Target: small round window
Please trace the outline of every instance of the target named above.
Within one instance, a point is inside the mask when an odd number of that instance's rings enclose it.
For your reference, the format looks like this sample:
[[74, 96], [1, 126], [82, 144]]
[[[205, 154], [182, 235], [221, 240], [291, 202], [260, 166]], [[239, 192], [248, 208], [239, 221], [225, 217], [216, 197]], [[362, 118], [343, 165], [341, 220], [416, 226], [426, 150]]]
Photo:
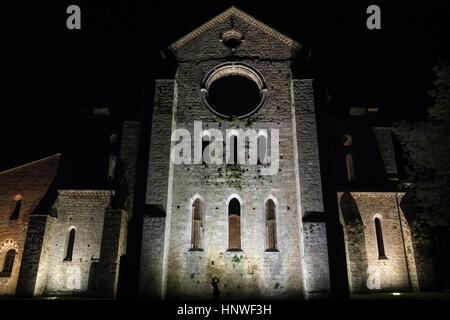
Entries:
[[222, 34], [221, 40], [224, 45], [230, 49], [234, 50], [236, 48], [242, 44], [243, 38], [242, 34], [238, 31], [234, 30], [230, 30], [225, 32]]
[[205, 105], [212, 113], [225, 118], [243, 118], [251, 115], [258, 111], [265, 101], [267, 94], [267, 90], [265, 82], [262, 76], [256, 69], [244, 64], [227, 63], [218, 66], [209, 72], [203, 81], [201, 92], [202, 100]]

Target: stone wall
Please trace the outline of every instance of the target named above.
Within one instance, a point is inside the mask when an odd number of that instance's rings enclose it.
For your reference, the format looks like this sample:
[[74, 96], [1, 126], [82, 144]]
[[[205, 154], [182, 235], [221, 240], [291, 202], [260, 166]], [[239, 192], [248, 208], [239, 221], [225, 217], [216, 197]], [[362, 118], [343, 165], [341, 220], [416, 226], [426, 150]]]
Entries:
[[[54, 227], [54, 235], [49, 243], [43, 243], [52, 248], [49, 259], [46, 287], [43, 294], [56, 295], [74, 295], [85, 294], [89, 291], [95, 291], [96, 264], [99, 262], [105, 217], [105, 211], [109, 206], [113, 195], [113, 191], [93, 190], [60, 190], [57, 202], [57, 220]], [[72, 260], [65, 262], [69, 233], [71, 228], [75, 228], [76, 232]]]
[[164, 293], [164, 267], [167, 263], [166, 255], [164, 253], [167, 248], [165, 245], [166, 233], [166, 218], [170, 220], [170, 214], [167, 218], [167, 205], [169, 189], [170, 150], [171, 150], [171, 130], [173, 123], [173, 111], [177, 100], [177, 83], [173, 80], [156, 80], [154, 104], [152, 118], [151, 134], [147, 184], [146, 203], [149, 208], [148, 217], [144, 219], [143, 224], [141, 249], [140, 282], [139, 286], [141, 295], [161, 298]]
[[[403, 194], [392, 192], [351, 192], [349, 193], [338, 193], [340, 217], [344, 227], [350, 287], [353, 293], [369, 291], [384, 291], [384, 292], [417, 290], [418, 286], [413, 249], [410, 234], [410, 229], [399, 206]], [[386, 259], [379, 256], [374, 218], [380, 219]]]
[[[302, 270], [299, 247], [299, 229], [295, 198], [290, 191], [271, 187], [270, 180], [280, 183], [282, 179], [294, 190], [294, 174], [287, 172], [282, 175], [268, 177], [258, 176], [257, 169], [250, 166], [244, 166], [240, 187], [227, 185], [231, 178], [225, 175], [220, 176], [217, 166], [209, 166], [208, 169], [189, 166], [189, 175], [185, 165], [176, 167], [174, 175], [174, 198], [172, 209], [171, 235], [169, 245], [169, 257], [167, 283], [167, 298], [211, 298], [210, 280], [214, 275], [220, 279], [220, 289], [225, 299], [252, 298], [298, 298], [303, 295]], [[228, 250], [228, 201], [234, 197], [238, 198], [241, 204], [241, 251]], [[203, 251], [190, 251], [192, 223], [192, 199], [198, 195], [204, 198]], [[266, 243], [265, 204], [269, 196], [276, 200], [276, 216], [278, 244], [278, 251], [266, 251]], [[183, 184], [189, 187], [183, 189]]]
[[[289, 74], [289, 65], [285, 62], [271, 67], [265, 63], [252, 62], [264, 75], [268, 83], [273, 84], [273, 89], [266, 104], [260, 112], [255, 115], [250, 126], [244, 122], [234, 124], [218, 121], [199, 102], [198, 85], [205, 74], [217, 62], [199, 63], [194, 70], [191, 65], [180, 64], [178, 74], [178, 89], [177, 128], [187, 129], [193, 137], [193, 120], [203, 120], [203, 129], [217, 128], [223, 131], [227, 129], [278, 129], [280, 133], [280, 170], [273, 176], [261, 176], [261, 166], [249, 165], [240, 165], [241, 176], [240, 181], [236, 181], [228, 175], [226, 165], [177, 165], [173, 167], [172, 184], [172, 193], [168, 188], [167, 195], [172, 196], [171, 205], [168, 209], [172, 223], [166, 222], [166, 229], [170, 226], [167, 257], [167, 298], [210, 298], [211, 294], [210, 281], [213, 276], [219, 277], [222, 294], [227, 299], [250, 297], [283, 298], [297, 298], [303, 295], [302, 269], [299, 245], [300, 230], [296, 194], [296, 173], [294, 165], [294, 158], [289, 86], [281, 86], [281, 79]], [[241, 252], [228, 251], [228, 201], [233, 194], [241, 199]], [[190, 247], [192, 223], [191, 202], [195, 194], [204, 198], [204, 251], [189, 251]], [[265, 198], [272, 196], [278, 201], [277, 212], [277, 223], [279, 252], [265, 252]], [[281, 74], [276, 70], [285, 70]]]
[[[59, 162], [60, 154], [40, 160], [15, 168], [0, 173], [0, 295], [14, 295], [18, 279], [27, 233], [30, 214], [33, 212], [47, 192], [55, 176]], [[8, 273], [3, 273], [4, 262], [6, 253], [12, 249], [16, 251], [12, 272]], [[11, 218], [18, 200], [22, 201], [19, 213], [16, 220]]]
[[[407, 263], [407, 267], [411, 289], [413, 291], [419, 291], [420, 289], [419, 276], [417, 268], [417, 261], [418, 255], [416, 252], [417, 250], [413, 244], [417, 243], [417, 239], [414, 239], [410, 225], [400, 205], [398, 205], [399, 212], [401, 220], [400, 223], [402, 230], [403, 234], [403, 238]], [[397, 195], [397, 204], [400, 204], [404, 195]]]
[[350, 292], [366, 292], [368, 289], [366, 284], [368, 267], [366, 245], [363, 222], [357, 205], [353, 197], [348, 193], [338, 193], [339, 208], [339, 212], [341, 223], [344, 227], [344, 240], [346, 253], [347, 269]]
[[154, 299], [161, 299], [162, 295], [162, 269], [164, 254], [165, 217], [144, 217], [143, 228], [141, 262], [141, 267], [139, 280], [140, 286], [140, 292], [142, 296]]
[[136, 121], [126, 121], [123, 123], [122, 130], [120, 152], [118, 170], [119, 171], [117, 175], [118, 179], [116, 194], [115, 205], [116, 208], [123, 208], [131, 216], [133, 209], [133, 205], [135, 190], [136, 172], [140, 130], [140, 123]]
[[47, 281], [49, 257], [52, 249], [50, 245], [53, 243], [54, 227], [56, 219], [49, 215], [31, 215], [27, 235], [19, 278], [16, 292], [16, 296], [21, 297], [28, 297], [39, 296], [43, 294]]
[[392, 139], [391, 128], [387, 127], [373, 127], [378, 146], [383, 162], [385, 170], [387, 174], [395, 176], [398, 174], [393, 143]]
[[300, 80], [294, 79], [291, 84], [292, 111], [294, 124], [294, 150], [296, 154], [296, 171], [299, 178], [297, 190], [297, 196], [303, 222], [305, 273], [306, 295], [311, 298], [321, 295], [328, 294], [330, 289], [330, 282], [325, 218], [323, 204], [322, 189], [319, 158], [314, 100], [312, 80], [308, 79]]
[[164, 211], [166, 210], [167, 199], [168, 181], [169, 164], [171, 141], [172, 115], [176, 94], [176, 84], [174, 80], [156, 80], [154, 106], [153, 108], [149, 160], [146, 203], [157, 207]]
[[100, 260], [98, 268], [97, 278], [95, 282], [95, 287], [98, 295], [102, 297], [116, 298], [121, 255], [122, 257], [126, 252], [126, 245], [128, 225], [129, 216], [127, 212], [123, 210], [106, 210], [104, 219], [103, 232], [101, 243]]
[[[147, 197], [146, 203], [150, 206], [150, 215], [144, 221], [141, 263], [141, 293], [172, 299], [212, 298], [211, 278], [217, 275], [222, 296], [227, 299], [250, 298], [298, 298], [315, 294], [329, 290], [327, 247], [323, 210], [320, 172], [311, 80], [291, 82], [290, 58], [299, 47], [287, 45], [274, 35], [261, 30], [262, 26], [239, 14], [232, 17], [225, 17], [180, 46], [171, 46], [178, 63], [176, 80], [158, 80], [155, 89], [155, 103], [152, 121]], [[226, 129], [263, 129], [279, 131], [280, 162], [278, 171], [273, 175], [261, 175], [263, 165], [240, 164], [232, 175], [225, 164], [198, 165], [194, 164], [169, 165], [171, 129], [184, 128], [194, 137], [194, 121], [202, 120], [203, 130], [219, 129], [224, 133]], [[233, 53], [240, 61], [258, 70], [263, 76], [267, 84], [268, 94], [266, 102], [259, 111], [249, 118], [231, 123], [218, 118], [203, 105], [200, 98], [200, 86], [206, 74], [217, 65], [228, 60], [229, 51], [218, 39], [218, 34], [233, 27], [245, 33], [245, 42]], [[228, 202], [236, 197], [241, 203], [241, 251], [228, 250]], [[192, 203], [199, 196], [203, 202], [203, 250], [191, 251]], [[275, 200], [278, 250], [266, 250], [265, 202], [270, 198]], [[305, 223], [309, 234], [305, 241], [307, 247], [303, 250], [303, 234], [305, 230], [301, 219], [306, 213], [315, 214], [316, 221]], [[308, 275], [304, 277], [304, 251]], [[301, 131], [297, 137], [296, 130]]]

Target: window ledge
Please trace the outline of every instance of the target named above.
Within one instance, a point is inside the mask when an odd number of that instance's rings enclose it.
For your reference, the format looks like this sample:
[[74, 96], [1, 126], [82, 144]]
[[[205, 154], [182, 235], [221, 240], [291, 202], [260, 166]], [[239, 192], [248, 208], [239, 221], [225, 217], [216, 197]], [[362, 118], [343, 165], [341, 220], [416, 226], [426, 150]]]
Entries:
[[270, 252], [277, 253], [281, 252], [277, 249], [266, 249], [265, 252]]
[[197, 252], [195, 251], [199, 252], [201, 252], [205, 251], [201, 248], [192, 248], [188, 250], [188, 251], [192, 252]]
[[227, 249], [226, 252], [243, 252], [243, 250], [241, 249]]
[[379, 256], [379, 258], [377, 259], [382, 260], [387, 260], [389, 259], [385, 256]]

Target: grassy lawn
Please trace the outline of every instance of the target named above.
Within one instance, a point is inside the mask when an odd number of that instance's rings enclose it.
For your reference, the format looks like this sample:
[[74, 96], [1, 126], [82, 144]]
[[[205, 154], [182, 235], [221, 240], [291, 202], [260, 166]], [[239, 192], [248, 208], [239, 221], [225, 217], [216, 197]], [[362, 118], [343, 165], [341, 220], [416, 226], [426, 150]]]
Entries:
[[397, 295], [392, 294], [394, 293], [379, 293], [357, 294], [351, 295], [351, 300], [450, 300], [450, 292], [402, 292]]
[[[387, 300], [391, 301], [410, 300], [450, 300], [450, 292], [400, 292], [396, 294], [390, 293], [377, 293], [355, 294], [351, 295], [350, 298], [352, 300], [358, 300], [362, 301], [367, 300]], [[102, 301], [113, 300], [115, 299], [98, 298], [90, 297], [70, 296], [48, 297], [19, 298], [13, 297], [15, 296], [0, 296], [0, 301], [5, 300], [40, 300], [44, 301], [59, 300], [97, 300]]]

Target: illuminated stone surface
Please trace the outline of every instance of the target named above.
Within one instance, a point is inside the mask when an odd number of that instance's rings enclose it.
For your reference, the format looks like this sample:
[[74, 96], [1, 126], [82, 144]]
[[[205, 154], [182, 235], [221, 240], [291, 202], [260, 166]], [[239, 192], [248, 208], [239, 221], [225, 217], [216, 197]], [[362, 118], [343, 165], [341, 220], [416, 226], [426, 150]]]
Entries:
[[[12, 271], [10, 275], [1, 275], [0, 280], [0, 295], [12, 295], [15, 293], [27, 232], [30, 215], [36, 208], [41, 200], [47, 192], [55, 176], [59, 161], [60, 154], [40, 160], [12, 169], [6, 171], [0, 172], [0, 271], [2, 271], [6, 252], [11, 249], [17, 250]], [[23, 202], [17, 220], [9, 220], [12, 214], [15, 206], [15, 199], [19, 194]]]
[[[301, 298], [318, 294], [326, 294], [329, 290], [329, 279], [326, 231], [324, 217], [312, 85], [312, 80], [297, 80], [292, 78], [291, 63], [300, 45], [291, 40], [268, 29], [263, 24], [233, 8], [196, 31], [171, 46], [179, 67], [174, 80], [156, 80], [148, 177], [147, 202], [154, 210], [145, 218], [141, 256], [141, 294], [154, 297], [176, 298], [212, 298], [210, 281], [213, 276], [218, 277], [222, 297], [231, 299], [242, 298]], [[273, 176], [260, 175], [261, 165], [240, 165], [241, 179], [231, 182], [225, 165], [169, 165], [170, 129], [185, 128], [193, 135], [194, 121], [203, 121], [203, 129], [278, 129], [280, 136], [280, 170]], [[200, 85], [209, 71], [228, 60], [231, 51], [216, 36], [230, 29], [232, 19], [234, 28], [245, 36], [245, 41], [234, 50], [234, 56], [261, 73], [267, 85], [267, 98], [262, 107], [249, 118], [233, 123], [228, 123], [208, 110], [201, 100]], [[204, 200], [203, 251], [191, 251], [192, 199], [199, 194]], [[266, 251], [265, 202], [270, 195], [277, 200], [277, 237], [278, 251]], [[228, 201], [235, 196], [241, 202], [240, 225], [240, 242], [236, 236], [229, 249], [228, 232], [236, 232], [237, 223], [228, 224]], [[310, 226], [302, 223], [302, 217], [311, 212], [322, 212], [322, 220]], [[241, 251], [229, 250], [239, 246]]]
[[[4, 263], [6, 251], [17, 250], [12, 274], [0, 273], [0, 294], [23, 296], [58, 295], [84, 295], [115, 298], [119, 284], [119, 271], [138, 272], [140, 296], [158, 299], [212, 299], [211, 277], [218, 277], [222, 299], [252, 298], [295, 299], [328, 297], [330, 291], [329, 248], [332, 241], [344, 243], [350, 292], [367, 292], [373, 269], [377, 271], [379, 291], [423, 290], [432, 287], [435, 281], [429, 248], [416, 239], [407, 215], [412, 210], [407, 194], [396, 192], [393, 186], [398, 179], [397, 166], [389, 127], [372, 123], [376, 108], [354, 110], [344, 119], [333, 118], [334, 171], [339, 185], [332, 192], [338, 205], [338, 212], [325, 212], [321, 176], [313, 85], [313, 79], [294, 79], [292, 64], [302, 52], [302, 45], [233, 7], [169, 46], [177, 65], [175, 77], [155, 80], [151, 135], [141, 140], [149, 141], [148, 160], [141, 172], [137, 171], [141, 124], [135, 121], [123, 121], [115, 182], [101, 190], [59, 190], [56, 199], [45, 199], [52, 195], [50, 186], [55, 176], [59, 155], [0, 173], [0, 268]], [[172, 130], [184, 128], [194, 137], [194, 121], [202, 121], [203, 129], [279, 130], [279, 168], [274, 175], [261, 175], [264, 165], [188, 164], [174, 165], [170, 160]], [[210, 80], [207, 75], [218, 77], [232, 75], [235, 71], [255, 82], [264, 98], [253, 114], [244, 113], [241, 119], [223, 118], [205, 105], [206, 92], [201, 87]], [[267, 248], [266, 202], [271, 199], [276, 209], [276, 248]], [[122, 258], [126, 258], [128, 242], [140, 247], [140, 269], [121, 269]], [[192, 245], [193, 202], [197, 199], [202, 202], [200, 233], [196, 245]], [[345, 239], [326, 239], [331, 215], [339, 215]], [[385, 257], [379, 256], [374, 218], [381, 221]], [[352, 152], [355, 180], [348, 181], [345, 159], [348, 152]], [[66, 260], [69, 234], [74, 227], [76, 231], [72, 258]], [[222, 42], [231, 34], [239, 37], [239, 45], [227, 46]], [[10, 219], [18, 200], [22, 200], [20, 219]], [[239, 216], [229, 211], [229, 203], [238, 199], [240, 206]], [[142, 219], [142, 226], [131, 228], [128, 222]], [[342, 144], [344, 135], [351, 137], [351, 148]], [[138, 192], [143, 194], [142, 203], [133, 203]], [[134, 190], [135, 186], [142, 186], [146, 179], [146, 190]], [[142, 229], [140, 243], [128, 241], [138, 237]]]

